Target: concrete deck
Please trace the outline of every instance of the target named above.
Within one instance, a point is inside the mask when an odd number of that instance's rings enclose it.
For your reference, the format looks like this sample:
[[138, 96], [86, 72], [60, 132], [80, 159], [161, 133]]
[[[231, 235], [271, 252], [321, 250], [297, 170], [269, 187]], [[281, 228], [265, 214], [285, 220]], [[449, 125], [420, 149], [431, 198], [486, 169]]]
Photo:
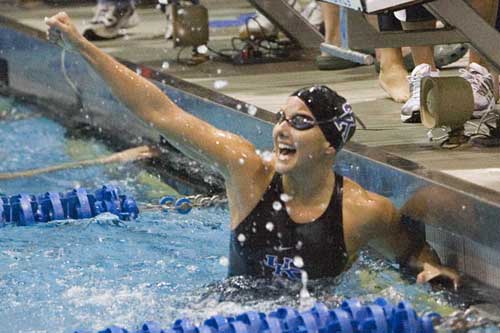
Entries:
[[[311, 84], [327, 84], [351, 101], [354, 110], [367, 126], [367, 130], [358, 130], [353, 140], [369, 146], [378, 147], [399, 156], [416, 162], [430, 169], [438, 170], [500, 192], [500, 148], [479, 148], [466, 146], [453, 150], [442, 149], [427, 140], [427, 131], [421, 124], [402, 124], [399, 119], [400, 104], [391, 101], [379, 86], [377, 80], [377, 75], [373, 66], [367, 66], [338, 71], [318, 71], [312, 61], [294, 61], [266, 64], [240, 66], [214, 60], [195, 66], [186, 66], [176, 61], [179, 49], [172, 49], [172, 43], [164, 40], [165, 17], [151, 6], [137, 9], [142, 20], [140, 25], [129, 30], [126, 37], [111, 41], [97, 42], [100, 47], [112, 55], [167, 71], [172, 74], [197, 84], [213, 89], [216, 80], [225, 80], [228, 84], [218, 91], [259, 107], [275, 112], [286, 99], [287, 95], [296, 89]], [[28, 25], [40, 29], [44, 29], [43, 18], [65, 9], [80, 28], [92, 17], [92, 5], [58, 7], [40, 6], [28, 10], [0, 4], [1, 13]], [[244, 13], [249, 13], [254, 11], [245, 0], [204, 0], [209, 10], [210, 20], [233, 19]], [[208, 45], [214, 49], [229, 48], [231, 37], [237, 36], [237, 27], [210, 29], [211, 41]], [[452, 68], [444, 71], [444, 75], [455, 75], [458, 68]]]

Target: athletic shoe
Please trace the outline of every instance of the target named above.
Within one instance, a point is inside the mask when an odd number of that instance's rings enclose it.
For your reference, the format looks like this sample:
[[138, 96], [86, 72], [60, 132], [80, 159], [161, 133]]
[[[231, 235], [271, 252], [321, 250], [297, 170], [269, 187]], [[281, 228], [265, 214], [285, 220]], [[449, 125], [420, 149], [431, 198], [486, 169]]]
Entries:
[[411, 74], [408, 78], [410, 90], [410, 97], [406, 103], [403, 106], [401, 110], [401, 121], [404, 123], [421, 123], [420, 114], [420, 94], [421, 80], [425, 77], [431, 76], [436, 77], [440, 75], [438, 71], [433, 72], [430, 65], [426, 64], [421, 64], [414, 68]]
[[121, 35], [119, 30], [133, 27], [139, 24], [139, 18], [133, 6], [128, 6], [121, 9], [113, 4], [106, 4], [99, 4], [96, 8], [95, 14], [91, 21], [89, 26], [84, 29], [83, 35], [89, 40], [110, 39], [119, 37]]
[[494, 82], [491, 73], [484, 67], [476, 63], [472, 63], [465, 69], [460, 69], [461, 76], [470, 83], [473, 91], [474, 101], [474, 107], [473, 118], [481, 118], [486, 113], [493, 110], [495, 108], [496, 102], [494, 94]]
[[[240, 27], [239, 32], [239, 37], [242, 39], [265, 39], [271, 37], [276, 37], [279, 31], [277, 27], [274, 26], [272, 22], [267, 19], [261, 12], [257, 12], [256, 16], [252, 17], [244, 24]], [[300, 3], [296, 0], [288, 0], [288, 4], [298, 11], [302, 10]]]

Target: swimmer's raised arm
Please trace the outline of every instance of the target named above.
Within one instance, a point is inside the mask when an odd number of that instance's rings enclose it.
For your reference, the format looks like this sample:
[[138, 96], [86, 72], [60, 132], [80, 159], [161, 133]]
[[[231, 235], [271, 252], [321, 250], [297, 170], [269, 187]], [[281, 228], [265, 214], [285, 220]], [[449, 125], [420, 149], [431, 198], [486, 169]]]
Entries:
[[184, 153], [196, 159], [212, 164], [227, 178], [242, 168], [242, 164], [238, 165], [239, 160], [244, 154], [249, 159], [244, 167], [250, 167], [254, 165], [251, 161], [259, 162], [252, 144], [239, 136], [222, 131], [182, 110], [157, 87], [152, 83], [129, 69], [88, 41], [80, 34], [66, 13], [61, 12], [46, 20], [50, 33], [54, 33], [55, 29], [60, 30], [64, 37], [64, 41], [80, 52], [89, 63], [101, 76], [112, 90], [115, 96], [140, 118], [163, 133], [169, 142], [173, 144]]

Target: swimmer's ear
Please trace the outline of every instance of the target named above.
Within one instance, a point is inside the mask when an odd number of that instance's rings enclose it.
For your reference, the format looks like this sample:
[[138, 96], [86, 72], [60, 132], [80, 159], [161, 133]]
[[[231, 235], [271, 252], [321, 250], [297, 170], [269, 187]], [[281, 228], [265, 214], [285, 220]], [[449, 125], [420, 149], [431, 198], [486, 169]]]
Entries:
[[329, 145], [326, 150], [326, 154], [329, 155], [335, 155], [337, 151], [332, 145]]

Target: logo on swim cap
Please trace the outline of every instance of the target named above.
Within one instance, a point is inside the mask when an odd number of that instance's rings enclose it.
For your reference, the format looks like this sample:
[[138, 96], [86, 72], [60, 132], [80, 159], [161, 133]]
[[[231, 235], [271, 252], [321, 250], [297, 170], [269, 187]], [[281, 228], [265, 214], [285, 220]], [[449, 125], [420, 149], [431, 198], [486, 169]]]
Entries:
[[350, 138], [352, 134], [351, 132], [355, 129], [355, 120], [351, 105], [346, 102], [342, 106], [342, 114], [334, 118], [334, 124], [338, 130], [341, 134], [343, 144], [347, 143]]

